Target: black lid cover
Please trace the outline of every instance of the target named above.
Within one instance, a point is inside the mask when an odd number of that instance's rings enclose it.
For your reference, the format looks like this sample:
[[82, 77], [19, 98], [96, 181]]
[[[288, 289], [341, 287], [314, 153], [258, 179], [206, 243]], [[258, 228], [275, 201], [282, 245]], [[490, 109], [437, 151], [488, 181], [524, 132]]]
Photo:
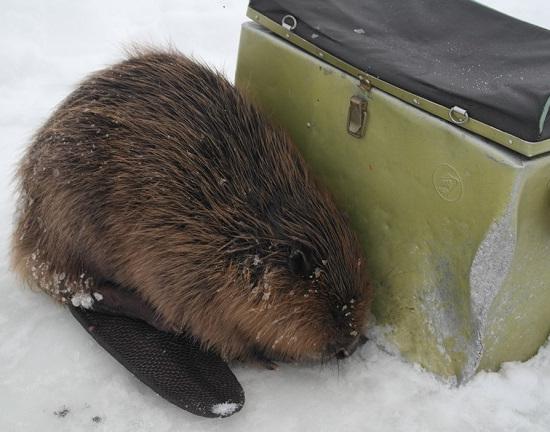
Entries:
[[287, 13], [297, 18], [297, 26], [293, 32], [322, 49], [365, 72], [422, 97], [448, 107], [458, 106], [467, 110], [471, 117], [528, 141], [540, 141], [550, 138], [550, 31], [518, 20], [469, 0], [250, 0], [250, 7], [279, 23]]

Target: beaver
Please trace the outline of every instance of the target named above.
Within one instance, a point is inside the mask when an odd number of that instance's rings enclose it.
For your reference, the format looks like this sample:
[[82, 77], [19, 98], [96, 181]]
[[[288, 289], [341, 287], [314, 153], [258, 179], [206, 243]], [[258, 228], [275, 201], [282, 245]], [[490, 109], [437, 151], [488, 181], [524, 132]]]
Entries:
[[164, 50], [147, 48], [133, 51], [123, 61], [89, 76], [65, 99], [35, 135], [17, 170], [19, 201], [11, 256], [14, 268], [31, 286], [41, 289], [61, 303], [122, 314], [143, 319], [162, 330], [193, 335], [205, 349], [213, 349], [226, 360], [258, 361], [316, 361], [349, 356], [360, 343], [372, 294], [359, 241], [327, 190], [315, 180], [291, 139], [222, 74], [172, 49]]

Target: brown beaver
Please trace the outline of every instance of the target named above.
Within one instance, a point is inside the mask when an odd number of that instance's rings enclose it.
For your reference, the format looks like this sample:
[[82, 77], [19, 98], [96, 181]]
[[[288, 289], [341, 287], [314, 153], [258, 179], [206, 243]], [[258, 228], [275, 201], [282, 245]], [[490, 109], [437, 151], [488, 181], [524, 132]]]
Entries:
[[120, 312], [145, 319], [160, 329], [191, 334], [226, 359], [319, 360], [350, 355], [359, 342], [371, 296], [360, 245], [328, 193], [317, 184], [288, 136], [270, 122], [245, 96], [218, 73], [174, 51], [141, 50], [120, 63], [89, 76], [60, 106], [35, 136], [20, 165], [18, 173], [20, 197], [17, 225], [13, 240], [13, 266], [31, 285], [38, 286], [60, 302]]

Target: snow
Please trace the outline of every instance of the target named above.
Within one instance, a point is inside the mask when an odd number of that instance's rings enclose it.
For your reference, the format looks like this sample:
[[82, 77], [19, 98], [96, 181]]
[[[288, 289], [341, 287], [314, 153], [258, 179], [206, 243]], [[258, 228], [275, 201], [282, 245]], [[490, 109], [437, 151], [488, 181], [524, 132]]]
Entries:
[[81, 307], [85, 309], [89, 309], [93, 306], [94, 300], [90, 294], [83, 292], [79, 292], [75, 294], [74, 294], [71, 300], [72, 305], [76, 307]]
[[[68, 312], [45, 296], [25, 288], [8, 269], [8, 248], [14, 204], [12, 179], [15, 165], [32, 134], [56, 105], [84, 75], [119, 59], [123, 48], [134, 42], [174, 45], [184, 52], [195, 55], [232, 75], [235, 68], [240, 24], [245, 18], [246, 2], [242, 0], [129, 0], [82, 2], [67, 0], [3, 0], [0, 18], [0, 127], [2, 142], [0, 151], [0, 240], [0, 431], [227, 431], [259, 430], [264, 431], [465, 431], [550, 431], [550, 345], [545, 345], [535, 357], [524, 363], [508, 363], [497, 373], [481, 372], [467, 384], [458, 388], [448, 385], [415, 365], [405, 362], [393, 351], [381, 348], [383, 328], [373, 328], [370, 341], [348, 360], [322, 366], [282, 365], [276, 372], [238, 365], [233, 368], [245, 390], [247, 402], [241, 412], [224, 420], [203, 419], [182, 411], [159, 397], [132, 376], [93, 341]], [[541, 26], [550, 27], [550, 8], [545, 0], [484, 0], [486, 4]], [[218, 410], [231, 410], [230, 406], [218, 406]]]
[[241, 405], [236, 403], [225, 402], [225, 403], [216, 404], [211, 408], [211, 412], [217, 415], [224, 417], [228, 416], [234, 413], [239, 409]]

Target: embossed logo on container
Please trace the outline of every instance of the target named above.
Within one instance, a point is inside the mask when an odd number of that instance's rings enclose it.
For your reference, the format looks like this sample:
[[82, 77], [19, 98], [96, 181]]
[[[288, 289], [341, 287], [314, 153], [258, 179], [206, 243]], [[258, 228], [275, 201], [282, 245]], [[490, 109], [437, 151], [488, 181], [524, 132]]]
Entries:
[[432, 179], [433, 179], [433, 184], [438, 195], [444, 200], [450, 202], [458, 201], [463, 196], [463, 182], [457, 170], [450, 165], [446, 164], [442, 164], [434, 171]]

